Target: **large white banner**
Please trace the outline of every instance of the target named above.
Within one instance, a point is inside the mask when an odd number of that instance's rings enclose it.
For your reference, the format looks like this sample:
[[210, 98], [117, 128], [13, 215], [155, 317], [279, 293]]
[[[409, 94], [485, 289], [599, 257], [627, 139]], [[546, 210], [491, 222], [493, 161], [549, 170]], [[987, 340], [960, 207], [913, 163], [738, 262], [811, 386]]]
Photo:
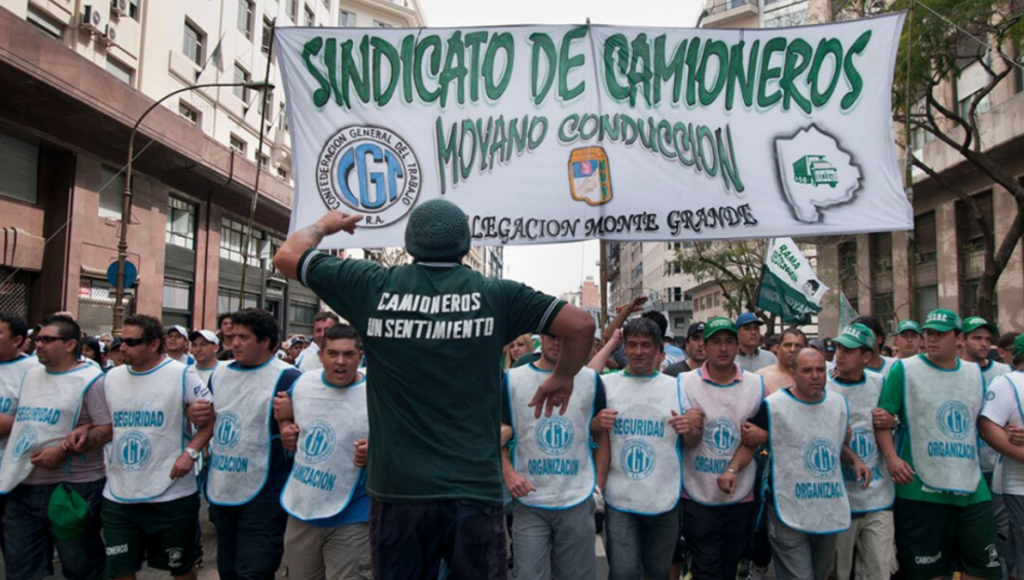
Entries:
[[635, 28], [602, 26], [533, 26], [451, 29], [278, 28], [276, 51], [283, 70], [293, 150], [295, 193], [291, 229], [308, 226], [331, 208], [366, 215], [358, 236], [338, 235], [324, 241], [323, 247], [402, 246], [405, 221], [415, 204], [440, 197], [458, 204], [469, 215], [474, 244], [544, 243], [599, 238], [611, 240], [681, 240], [818, 235], [911, 229], [913, 213], [904, 193], [895, 147], [890, 98], [894, 61], [904, 17], [900, 14], [836, 24], [781, 29], [739, 30]]

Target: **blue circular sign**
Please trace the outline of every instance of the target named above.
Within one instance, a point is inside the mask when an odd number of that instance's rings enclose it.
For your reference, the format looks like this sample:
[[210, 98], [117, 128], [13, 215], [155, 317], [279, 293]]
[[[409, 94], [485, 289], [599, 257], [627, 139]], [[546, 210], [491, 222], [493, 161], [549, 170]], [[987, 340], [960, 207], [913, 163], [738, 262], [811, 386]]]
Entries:
[[973, 425], [973, 418], [966, 406], [958, 401], [949, 401], [940, 406], [936, 414], [936, 418], [937, 424], [941, 432], [948, 437], [953, 439], [960, 440], [966, 438], [969, 434]]
[[849, 444], [851, 448], [862, 460], [866, 465], [872, 465], [877, 457], [877, 448], [873, 429], [861, 426], [853, 429], [851, 435]]
[[212, 442], [216, 447], [225, 450], [235, 447], [239, 441], [242, 428], [241, 418], [235, 413], [230, 411], [217, 414], [215, 425], [214, 436]]
[[[138, 277], [138, 272], [137, 268], [132, 262], [125, 260], [124, 265], [123, 288], [129, 288], [134, 284]], [[106, 279], [110, 285], [116, 287], [117, 285], [118, 262], [114, 261], [108, 268], [106, 274]]]
[[127, 471], [135, 471], [140, 470], [146, 467], [150, 461], [152, 455], [151, 451], [152, 447], [148, 437], [137, 431], [131, 431], [119, 439], [116, 457], [121, 466]]

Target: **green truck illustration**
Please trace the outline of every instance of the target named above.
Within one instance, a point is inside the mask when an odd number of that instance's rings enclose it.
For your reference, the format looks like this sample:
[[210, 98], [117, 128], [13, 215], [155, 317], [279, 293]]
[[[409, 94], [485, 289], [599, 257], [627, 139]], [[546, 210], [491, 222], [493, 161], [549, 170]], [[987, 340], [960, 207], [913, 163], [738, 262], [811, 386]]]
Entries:
[[821, 185], [828, 185], [834, 189], [838, 182], [836, 168], [831, 164], [827, 160], [824, 156], [818, 155], [807, 155], [795, 162], [793, 166], [794, 170], [794, 177], [796, 182], [802, 184], [807, 184], [816, 186]]

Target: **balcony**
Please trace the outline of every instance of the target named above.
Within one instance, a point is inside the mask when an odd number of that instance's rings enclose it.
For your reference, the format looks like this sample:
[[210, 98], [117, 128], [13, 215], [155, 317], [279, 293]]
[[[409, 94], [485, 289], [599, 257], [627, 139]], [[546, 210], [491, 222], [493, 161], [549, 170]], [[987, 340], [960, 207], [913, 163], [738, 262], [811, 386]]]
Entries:
[[758, 0], [708, 0], [697, 26], [703, 28], [758, 28]]

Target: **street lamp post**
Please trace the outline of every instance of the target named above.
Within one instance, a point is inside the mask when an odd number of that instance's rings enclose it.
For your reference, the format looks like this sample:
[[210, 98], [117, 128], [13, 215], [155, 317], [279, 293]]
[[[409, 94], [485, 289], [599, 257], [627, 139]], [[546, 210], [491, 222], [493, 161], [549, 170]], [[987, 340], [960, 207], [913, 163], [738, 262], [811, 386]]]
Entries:
[[189, 86], [173, 91], [155, 102], [139, 117], [132, 128], [129, 141], [125, 185], [123, 196], [118, 248], [118, 262], [113, 311], [112, 334], [119, 336], [122, 328], [124, 309], [123, 305], [125, 264], [127, 256], [127, 239], [132, 203], [132, 172], [134, 152], [134, 143], [139, 127], [148, 114], [164, 101], [171, 97], [184, 92], [205, 88], [224, 87], [243, 87], [247, 89], [262, 90], [273, 86], [265, 81], [238, 83], [208, 83]]

